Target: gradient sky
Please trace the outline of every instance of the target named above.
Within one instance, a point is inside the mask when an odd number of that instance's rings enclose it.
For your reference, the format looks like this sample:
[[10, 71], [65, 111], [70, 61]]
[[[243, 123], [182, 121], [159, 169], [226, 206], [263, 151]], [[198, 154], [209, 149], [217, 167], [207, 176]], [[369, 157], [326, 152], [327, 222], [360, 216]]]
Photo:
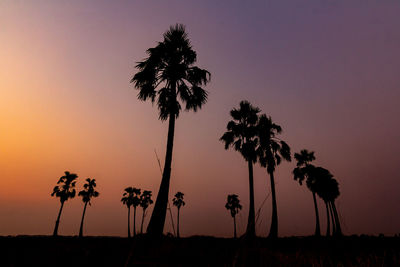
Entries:
[[[400, 232], [400, 177], [399, 173], [400, 129], [400, 2], [396, 0], [354, 0], [250, 1], [130, 1], [22, 1], [0, 0], [0, 235], [31, 234], [52, 234], [60, 202], [50, 196], [53, 186], [66, 169], [79, 175], [78, 189], [87, 177], [95, 178], [101, 195], [87, 211], [85, 225], [87, 235], [126, 235], [126, 209], [120, 202], [123, 188], [133, 186], [157, 192], [161, 176], [154, 152], [155, 148], [163, 162], [168, 125], [159, 121], [156, 106], [136, 100], [137, 93], [129, 83], [136, 62], [144, 58], [146, 49], [155, 46], [169, 26], [176, 23], [185, 23], [194, 48], [198, 54], [198, 65], [212, 72], [208, 103], [197, 113], [182, 113], [177, 122], [172, 166], [171, 195], [178, 190], [184, 192], [187, 204], [181, 211], [181, 235], [200, 235], [232, 236], [232, 219], [224, 207], [227, 194], [238, 193], [244, 207], [238, 218], [238, 232], [243, 233], [247, 221], [248, 191], [247, 165], [237, 152], [225, 150], [219, 139], [229, 119], [229, 111], [245, 98], [258, 107], [284, 128], [283, 137], [291, 146], [294, 153], [304, 148], [316, 151], [316, 164], [329, 169], [340, 183], [341, 195], [337, 202], [345, 234], [394, 234]], [[294, 181], [291, 172], [294, 162], [282, 164], [277, 170], [276, 179], [280, 235], [310, 235], [314, 232], [315, 221], [311, 192]], [[77, 234], [83, 205], [78, 197], [66, 203], [61, 220], [59, 234]], [[255, 170], [256, 210], [270, 191], [266, 171], [257, 166]], [[272, 199], [268, 198], [261, 210], [256, 232], [262, 236], [269, 232]], [[325, 229], [325, 209], [319, 201], [323, 229]], [[165, 231], [172, 231], [170, 221], [167, 217]]]

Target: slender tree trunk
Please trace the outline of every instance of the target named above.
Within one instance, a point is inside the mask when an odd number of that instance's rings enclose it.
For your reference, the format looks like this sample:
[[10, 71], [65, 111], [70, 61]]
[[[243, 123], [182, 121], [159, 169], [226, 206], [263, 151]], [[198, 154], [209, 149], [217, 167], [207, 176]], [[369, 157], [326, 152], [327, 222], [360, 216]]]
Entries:
[[179, 232], [180, 224], [180, 208], [178, 208], [177, 217], [177, 237], [180, 238], [180, 230]]
[[142, 217], [141, 226], [141, 232], [139, 233], [143, 234], [143, 226], [145, 213], [145, 209], [143, 209]]
[[327, 218], [327, 227], [326, 236], [330, 236], [330, 217], [328, 203], [329, 202], [325, 201], [327, 216], [326, 214]]
[[88, 202], [85, 202], [85, 203], [82, 216], [80, 227], [79, 233], [79, 237], [83, 237], [83, 226], [85, 214]]
[[130, 225], [130, 205], [128, 208], [128, 238], [131, 238]]
[[272, 198], [272, 214], [270, 231], [269, 236], [271, 238], [277, 238], [278, 236], [278, 224], [277, 205], [276, 198], [275, 185], [273, 172], [271, 172], [270, 175], [271, 192]]
[[313, 197], [314, 205], [316, 217], [316, 223], [315, 236], [319, 236], [321, 235], [320, 232], [320, 224], [318, 208], [316, 197], [316, 194], [313, 192], [312, 191]]
[[169, 190], [171, 171], [172, 156], [175, 125], [175, 121], [176, 119], [174, 114], [169, 115], [169, 123], [167, 143], [167, 147], [164, 167], [162, 179], [156, 201], [149, 224], [147, 228], [147, 234], [154, 236], [160, 236], [163, 234], [163, 230], [165, 222], [166, 212], [167, 207]]
[[136, 206], [134, 206], [134, 213], [133, 228], [133, 236], [136, 236]]
[[64, 202], [61, 202], [61, 205], [58, 215], [55, 226], [53, 234], [54, 238], [55, 237], [58, 235], [58, 231], [59, 223], [62, 211], [64, 204]]
[[248, 161], [249, 179], [249, 192], [250, 202], [249, 209], [248, 222], [247, 226], [246, 235], [249, 237], [255, 237], [255, 216], [254, 197], [254, 193], [253, 164], [251, 160]]
[[236, 239], [237, 238], [236, 225], [236, 218], [237, 217], [233, 216], [234, 226], [234, 238]]
[[336, 221], [336, 234], [340, 236], [342, 235], [342, 232], [339, 219], [338, 213], [336, 208], [335, 203], [336, 202], [332, 201], [332, 205], [334, 213], [334, 214]]
[[328, 204], [330, 211], [331, 218], [332, 222], [332, 235], [335, 236], [337, 231], [336, 222], [335, 218], [333, 213], [332, 204], [330, 201]]

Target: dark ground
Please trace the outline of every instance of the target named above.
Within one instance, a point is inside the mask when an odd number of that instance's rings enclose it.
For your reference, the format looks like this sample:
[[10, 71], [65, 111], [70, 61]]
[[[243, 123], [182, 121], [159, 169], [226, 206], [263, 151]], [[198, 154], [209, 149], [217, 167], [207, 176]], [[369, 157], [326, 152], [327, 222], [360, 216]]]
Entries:
[[140, 237], [130, 239], [113, 237], [88, 237], [81, 239], [74, 237], [23, 236], [15, 237], [0, 237], [0, 266], [400, 266], [400, 237], [380, 237], [356, 236], [333, 239], [306, 237], [294, 237], [271, 240], [261, 238], [251, 242], [230, 239], [207, 237], [192, 237], [179, 239], [167, 238], [158, 241]]

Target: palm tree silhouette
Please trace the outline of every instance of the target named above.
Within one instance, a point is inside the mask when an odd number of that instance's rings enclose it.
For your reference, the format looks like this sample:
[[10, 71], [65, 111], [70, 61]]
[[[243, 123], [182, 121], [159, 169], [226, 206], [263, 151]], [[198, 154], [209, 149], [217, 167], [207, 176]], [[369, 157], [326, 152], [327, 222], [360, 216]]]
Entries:
[[171, 172], [171, 168], [175, 123], [182, 108], [181, 104], [185, 106], [186, 111], [192, 110], [195, 112], [199, 109], [206, 103], [208, 93], [201, 87], [206, 85], [210, 79], [210, 73], [206, 70], [194, 66], [197, 60], [197, 55], [192, 47], [184, 25], [180, 24], [176, 24], [163, 34], [164, 40], [155, 47], [147, 50], [148, 57], [144, 60], [138, 63], [136, 67], [139, 71], [132, 77], [131, 82], [139, 91], [138, 98], [143, 101], [150, 100], [154, 103], [157, 99], [157, 106], [159, 110], [159, 119], [163, 121], [169, 119], [169, 123], [166, 154], [162, 179], [154, 208], [147, 230], [148, 234], [156, 236], [161, 236], [163, 232], [167, 207]]
[[60, 177], [60, 178], [57, 183], [57, 184], [53, 189], [51, 196], [55, 196], [59, 198], [61, 204], [57, 219], [55, 225], [53, 236], [57, 236], [58, 235], [58, 231], [59, 223], [62, 211], [65, 201], [66, 201], [75, 197], [76, 192], [75, 187], [76, 181], [75, 181], [78, 177], [77, 175], [69, 172], [70, 171], [65, 171], [65, 175]]
[[257, 160], [256, 149], [258, 142], [256, 127], [260, 110], [258, 107], [254, 107], [247, 101], [241, 101], [239, 109], [234, 108], [229, 112], [233, 120], [229, 121], [227, 125], [227, 130], [220, 139], [225, 145], [225, 149], [232, 147], [241, 154], [248, 164], [249, 178], [249, 195], [250, 199], [248, 221], [246, 232], [247, 237], [255, 237], [255, 218], [254, 195], [253, 165]]
[[86, 179], [87, 183], [84, 184], [84, 189], [78, 193], [78, 196], [81, 196], [84, 203], [84, 207], [81, 221], [79, 233], [79, 237], [82, 237], [83, 235], [83, 226], [85, 214], [87, 206], [87, 204], [91, 205], [91, 199], [99, 196], [99, 192], [95, 191], [96, 183], [95, 179], [88, 178]]
[[142, 214], [141, 229], [141, 235], [143, 232], [143, 225], [147, 207], [153, 203], [153, 200], [151, 199], [152, 195], [152, 192], [150, 191], [144, 190], [141, 196], [140, 197], [140, 206], [141, 206], [143, 210]]
[[122, 199], [121, 200], [122, 203], [127, 206], [128, 210], [128, 238], [132, 237], [131, 236], [130, 227], [130, 207], [132, 206], [133, 202], [134, 188], [132, 187], [129, 187], [125, 188]]
[[305, 179], [308, 188], [312, 193], [316, 217], [316, 221], [315, 236], [320, 236], [320, 225], [318, 207], [316, 199], [317, 185], [316, 180], [318, 176], [312, 175], [313, 170], [317, 167], [309, 163], [315, 160], [314, 152], [303, 149], [299, 153], [295, 153], [294, 156], [297, 162], [296, 167], [293, 171], [294, 179], [298, 181], [301, 186]]
[[282, 159], [291, 162], [291, 155], [290, 148], [287, 143], [277, 137], [277, 135], [282, 133], [282, 127], [274, 123], [270, 117], [264, 114], [260, 116], [257, 127], [257, 133], [259, 140], [259, 145], [257, 149], [257, 153], [259, 160], [261, 166], [267, 169], [267, 173], [269, 174], [270, 178], [270, 182], [272, 198], [272, 212], [271, 225], [269, 235], [270, 238], [276, 238], [278, 235], [278, 218], [276, 198], [274, 175], [274, 172], [277, 166], [281, 163]]
[[180, 235], [180, 230], [179, 232], [180, 224], [180, 208], [185, 205], [185, 203], [183, 199], [184, 195], [183, 193], [179, 192], [177, 192], [173, 200], [173, 205], [177, 207], [177, 236], [179, 239]]
[[132, 205], [134, 209], [134, 213], [133, 228], [133, 235], [136, 236], [136, 210], [137, 206], [139, 206], [141, 201], [140, 196], [141, 198], [141, 189], [135, 188], [133, 188], [132, 203]]
[[236, 225], [236, 215], [242, 208], [241, 203], [240, 205], [240, 200], [238, 199], [238, 195], [234, 194], [232, 194], [227, 196], [227, 203], [225, 204], [225, 208], [230, 211], [232, 218], [233, 216], [234, 226], [234, 238], [237, 238]]

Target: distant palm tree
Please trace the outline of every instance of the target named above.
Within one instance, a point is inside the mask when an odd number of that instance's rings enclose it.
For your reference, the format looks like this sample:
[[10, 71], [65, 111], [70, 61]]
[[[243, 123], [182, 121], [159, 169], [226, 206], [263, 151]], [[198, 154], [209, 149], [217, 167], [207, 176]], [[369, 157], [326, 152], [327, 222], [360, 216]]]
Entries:
[[163, 232], [167, 207], [170, 181], [175, 122], [178, 117], [183, 105], [186, 111], [192, 110], [195, 112], [199, 109], [206, 103], [208, 93], [201, 87], [206, 85], [210, 79], [210, 74], [207, 70], [201, 69], [194, 65], [197, 60], [197, 55], [192, 47], [184, 25], [177, 24], [164, 33], [164, 40], [155, 47], [147, 50], [148, 58], [138, 63], [136, 67], [139, 71], [132, 77], [131, 82], [139, 91], [138, 98], [143, 101], [150, 100], [154, 103], [157, 99], [157, 106], [159, 110], [159, 119], [163, 121], [169, 119], [169, 123], [167, 145], [164, 168], [162, 179], [154, 208], [147, 230], [150, 235], [161, 236]]
[[141, 193], [141, 189], [135, 188], [133, 188], [132, 205], [134, 209], [134, 213], [133, 228], [133, 235], [136, 236], [136, 210], [137, 206], [139, 206], [141, 201], [140, 197]]
[[180, 230], [179, 232], [180, 224], [180, 208], [185, 205], [185, 203], [183, 199], [184, 195], [183, 193], [179, 192], [177, 192], [173, 200], [173, 205], [177, 207], [177, 236], [179, 239], [180, 235]]
[[143, 211], [142, 215], [141, 228], [141, 235], [143, 232], [143, 225], [147, 207], [153, 203], [153, 200], [151, 199], [152, 195], [152, 192], [150, 191], [144, 190], [141, 196], [140, 197], [140, 206], [142, 207]]
[[225, 208], [230, 211], [232, 218], [233, 216], [234, 226], [234, 238], [237, 238], [236, 225], [236, 215], [242, 208], [241, 203], [240, 205], [240, 200], [238, 199], [238, 195], [234, 194], [232, 194], [227, 196], [227, 203], [225, 204]]
[[61, 177], [60, 178], [57, 183], [57, 186], [54, 187], [51, 196], [55, 196], [59, 198], [60, 198], [61, 207], [60, 208], [56, 222], [53, 234], [53, 236], [57, 236], [58, 235], [58, 231], [59, 223], [62, 211], [64, 204], [64, 202], [75, 197], [76, 192], [75, 187], [76, 182], [75, 180], [79, 177], [75, 174], [71, 173], [67, 171], [65, 171], [65, 175]]
[[91, 205], [91, 199], [99, 196], [99, 192], [95, 191], [96, 183], [95, 179], [88, 178], [86, 179], [87, 183], [84, 184], [84, 189], [78, 193], [78, 196], [81, 196], [84, 203], [84, 207], [81, 221], [79, 233], [79, 237], [82, 237], [83, 235], [83, 226], [85, 214], [87, 206], [87, 204]]
[[261, 167], [267, 168], [267, 172], [270, 177], [270, 182], [272, 198], [272, 212], [271, 225], [269, 235], [269, 237], [274, 238], [278, 237], [278, 218], [276, 198], [274, 175], [274, 172], [277, 166], [281, 163], [282, 159], [291, 162], [291, 155], [290, 148], [286, 142], [285, 142], [276, 136], [282, 133], [282, 127], [274, 123], [270, 117], [264, 114], [260, 116], [257, 127], [257, 133], [259, 140], [259, 145], [257, 149], [257, 153]]
[[122, 199], [121, 200], [122, 203], [127, 206], [128, 210], [128, 235], [129, 239], [131, 237], [130, 226], [130, 207], [132, 206], [133, 202], [134, 188], [132, 187], [129, 187], [125, 188]]
[[255, 237], [255, 218], [254, 193], [253, 164], [257, 161], [256, 148], [258, 143], [256, 127], [260, 110], [258, 107], [254, 107], [247, 101], [241, 101], [238, 109], [234, 108], [229, 112], [233, 120], [229, 121], [227, 125], [227, 130], [220, 139], [225, 145], [225, 149], [232, 147], [241, 154], [248, 164], [249, 178], [249, 195], [250, 199], [248, 221], [246, 232], [247, 237]]
[[320, 225], [318, 207], [316, 197], [317, 190], [316, 186], [315, 175], [313, 177], [312, 172], [316, 167], [310, 163], [315, 159], [314, 152], [303, 149], [299, 153], [295, 153], [294, 156], [297, 162], [296, 167], [293, 171], [294, 179], [298, 181], [301, 186], [304, 180], [306, 180], [307, 187], [312, 193], [314, 203], [314, 207], [316, 216], [316, 221], [315, 236], [320, 236]]

